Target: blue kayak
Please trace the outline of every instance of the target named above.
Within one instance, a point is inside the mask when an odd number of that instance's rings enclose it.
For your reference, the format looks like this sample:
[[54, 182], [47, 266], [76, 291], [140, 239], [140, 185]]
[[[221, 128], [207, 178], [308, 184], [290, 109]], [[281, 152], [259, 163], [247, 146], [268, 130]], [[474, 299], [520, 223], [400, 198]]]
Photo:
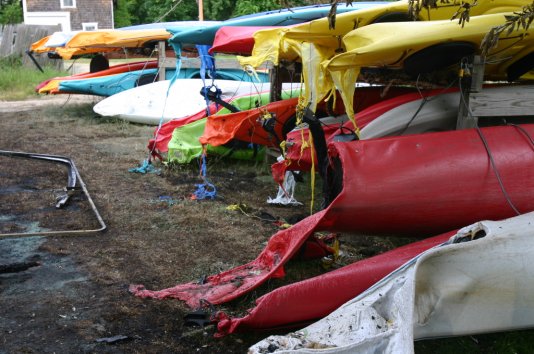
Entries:
[[[331, 8], [330, 4], [320, 4], [288, 9], [275, 10], [233, 18], [219, 23], [203, 26], [195, 27], [189, 30], [184, 30], [183, 27], [174, 27], [170, 26], [165, 28], [173, 35], [168, 41], [174, 46], [179, 46], [183, 44], [200, 44], [211, 45], [218, 29], [225, 26], [287, 26], [306, 22], [325, 17], [329, 14]], [[340, 13], [374, 7], [383, 4], [387, 2], [354, 2], [352, 5], [338, 4], [336, 13]]]
[[[118, 74], [77, 80], [62, 81], [59, 85], [59, 93], [71, 93], [93, 95], [107, 97], [132, 88], [145, 84], [153, 82], [156, 80], [157, 69], [145, 69]], [[220, 69], [216, 71], [215, 79], [251, 82], [256, 80], [247, 75], [243, 70], [237, 69]], [[178, 75], [178, 79], [184, 79], [201, 78], [200, 68], [182, 68]], [[166, 69], [166, 79], [169, 80], [173, 78], [175, 74], [175, 69]], [[258, 77], [261, 82], [269, 82], [268, 74], [264, 73], [258, 73]], [[210, 84], [211, 79], [207, 78], [205, 83]]]

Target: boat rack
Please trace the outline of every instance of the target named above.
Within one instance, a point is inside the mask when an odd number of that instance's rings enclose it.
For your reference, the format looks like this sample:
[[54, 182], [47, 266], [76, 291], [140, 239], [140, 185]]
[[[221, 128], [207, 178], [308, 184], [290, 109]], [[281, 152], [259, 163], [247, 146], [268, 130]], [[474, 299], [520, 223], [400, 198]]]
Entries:
[[485, 63], [483, 59], [479, 56], [474, 56], [472, 62], [469, 66], [470, 75], [461, 81], [462, 92], [457, 123], [457, 129], [463, 129], [472, 128], [478, 126], [479, 117], [498, 117], [531, 116], [534, 114], [534, 85], [529, 87], [507, 93], [494, 93], [482, 89]]
[[[167, 47], [165, 41], [159, 41], [157, 46], [158, 60], [158, 68], [160, 73], [159, 77], [159, 81], [165, 80], [165, 72], [166, 68], [176, 68], [176, 57], [171, 57], [167, 56]], [[241, 67], [237, 60], [233, 59], [217, 59], [217, 68], [234, 69], [241, 69]], [[186, 68], [200, 68], [201, 64], [200, 59], [196, 57], [192, 58], [187, 57], [183, 57], [181, 67]]]

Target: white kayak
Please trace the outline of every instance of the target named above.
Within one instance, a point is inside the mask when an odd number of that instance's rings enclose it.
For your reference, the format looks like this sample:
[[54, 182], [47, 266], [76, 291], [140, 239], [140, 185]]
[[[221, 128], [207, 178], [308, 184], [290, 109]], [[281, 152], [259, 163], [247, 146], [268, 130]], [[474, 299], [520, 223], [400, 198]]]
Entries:
[[[158, 125], [160, 121], [165, 122], [175, 119], [189, 116], [206, 108], [205, 98], [200, 93], [205, 83], [200, 79], [178, 79], [169, 87], [171, 80], [160, 81], [136, 87], [111, 96], [97, 103], [92, 110], [98, 114], [104, 116], [115, 117], [132, 122], [153, 125]], [[248, 95], [269, 90], [269, 84], [227, 80], [216, 80], [215, 85], [222, 91], [221, 99], [227, 101], [237, 96]], [[211, 80], [206, 80], [206, 85], [211, 85]]]
[[462, 229], [446, 243], [424, 252], [384, 278], [359, 296], [343, 305], [325, 318], [299, 331], [283, 336], [271, 336], [251, 347], [248, 353], [285, 353], [289, 352], [308, 353], [414, 353], [413, 341], [418, 339], [477, 334], [534, 327], [534, 283], [530, 280], [534, 278], [534, 267], [531, 260], [534, 249], [534, 212], [501, 221], [482, 221]]
[[[460, 93], [458, 92], [450, 92], [419, 99], [402, 104], [386, 112], [371, 122], [361, 130], [360, 139], [368, 139], [381, 137], [431, 132], [452, 130], [456, 129], [456, 125], [458, 114], [458, 108], [461, 103]], [[520, 85], [508, 85], [504, 86], [496, 86], [484, 88], [484, 92], [488, 93], [503, 94], [509, 94], [521, 90], [527, 86]]]

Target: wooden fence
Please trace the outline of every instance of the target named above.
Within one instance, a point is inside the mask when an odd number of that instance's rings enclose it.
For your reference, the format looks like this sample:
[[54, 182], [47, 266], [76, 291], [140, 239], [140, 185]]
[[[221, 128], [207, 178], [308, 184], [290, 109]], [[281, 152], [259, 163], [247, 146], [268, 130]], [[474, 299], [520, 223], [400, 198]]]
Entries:
[[[0, 42], [0, 58], [14, 55], [17, 56], [22, 56], [24, 65], [31, 67], [35, 67], [34, 63], [31, 60], [26, 54], [26, 51], [29, 50], [31, 44], [46, 36], [58, 31], [62, 31], [60, 25], [51, 26], [33, 25], [17, 24], [15, 25], [10, 25], [0, 26], [0, 31], [1, 35]], [[54, 66], [58, 68], [62, 68], [62, 61], [60, 60], [49, 59], [47, 54], [34, 54], [34, 56], [41, 66], [47, 65]]]

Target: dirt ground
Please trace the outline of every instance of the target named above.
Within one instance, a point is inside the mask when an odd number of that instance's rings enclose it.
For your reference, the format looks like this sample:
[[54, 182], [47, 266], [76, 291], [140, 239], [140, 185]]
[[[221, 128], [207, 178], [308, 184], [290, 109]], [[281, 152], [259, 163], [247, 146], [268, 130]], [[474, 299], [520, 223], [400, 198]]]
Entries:
[[[295, 222], [307, 214], [309, 205], [292, 208], [269, 206], [264, 201], [276, 192], [266, 164], [242, 164], [214, 159], [209, 164], [208, 175], [219, 191], [215, 201], [194, 201], [190, 199], [195, 183], [199, 183], [198, 166], [163, 168], [160, 174], [139, 174], [127, 172], [129, 168], [136, 167], [147, 155], [146, 144], [154, 128], [95, 117], [92, 111], [93, 100], [80, 98], [68, 101], [66, 96], [53, 99], [11, 103], [2, 102], [0, 106], [0, 150], [17, 151], [68, 156], [73, 160], [107, 226], [107, 232], [66, 236], [0, 238], [0, 353], [241, 353], [267, 333], [234, 335], [221, 339], [213, 339], [214, 325], [202, 328], [185, 326], [183, 316], [192, 310], [176, 300], [159, 301], [136, 298], [127, 291], [130, 284], [143, 284], [150, 289], [160, 289], [187, 282], [234, 267], [254, 259], [264, 246], [268, 238], [278, 230], [273, 219]], [[66, 184], [66, 167], [53, 163], [0, 156], [0, 230], [1, 234], [66, 230], [93, 230], [99, 226], [84, 196], [74, 196], [65, 211], [54, 208], [55, 197]], [[243, 314], [260, 295], [281, 284], [278, 280], [268, 283], [238, 302], [218, 308], [235, 314]], [[240, 203], [247, 204], [248, 214], [227, 210], [227, 206]], [[376, 245], [370, 243], [365, 246], [374, 254]], [[303, 276], [299, 270], [292, 276], [295, 280]]]
[[[213, 158], [209, 159], [208, 176], [217, 188], [218, 196], [215, 201], [195, 201], [190, 199], [195, 184], [201, 182], [197, 165], [162, 167], [159, 174], [139, 174], [127, 172], [147, 157], [146, 144], [155, 128], [96, 117], [92, 110], [94, 97], [60, 97], [19, 102], [0, 102], [0, 150], [17, 151], [68, 156], [74, 161], [107, 227], [106, 232], [59, 236], [0, 237], [0, 354], [15, 353], [245, 353], [248, 347], [271, 333], [234, 334], [221, 339], [214, 339], [215, 326], [193, 327], [186, 325], [183, 317], [192, 310], [177, 300], [153, 300], [136, 298], [127, 291], [130, 284], [143, 284], [149, 289], [161, 289], [188, 282], [238, 266], [254, 259], [278, 228], [274, 220], [295, 222], [309, 214], [309, 187], [304, 183], [300, 185], [298, 198], [306, 205], [292, 208], [270, 206], [264, 201], [277, 192], [266, 163], [239, 163]], [[55, 209], [55, 200], [67, 183], [67, 169], [59, 164], [0, 155], [0, 234], [99, 229], [99, 225], [85, 195], [74, 194], [65, 209]], [[415, 343], [417, 353], [508, 353], [531, 352], [533, 331], [466, 337]], [[279, 286], [324, 272], [320, 260], [289, 262], [286, 268], [287, 278], [269, 281], [256, 290], [233, 302], [216, 308], [235, 316], [243, 315], [258, 297]], [[378, 253], [410, 240], [341, 235], [343, 256], [340, 265]], [[246, 214], [226, 209], [233, 204], [246, 204]]]

